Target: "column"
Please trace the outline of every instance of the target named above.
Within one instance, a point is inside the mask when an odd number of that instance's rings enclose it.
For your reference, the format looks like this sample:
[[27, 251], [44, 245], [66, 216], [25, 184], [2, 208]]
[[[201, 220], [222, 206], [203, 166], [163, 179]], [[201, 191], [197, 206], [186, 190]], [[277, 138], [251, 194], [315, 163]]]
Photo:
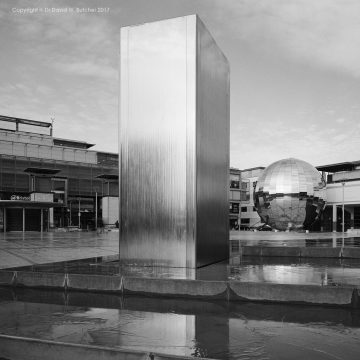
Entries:
[[43, 208], [41, 208], [41, 229], [40, 230], [42, 234], [43, 231]]
[[50, 228], [53, 228], [54, 226], [54, 210], [53, 208], [49, 208], [49, 224]]
[[22, 215], [23, 219], [23, 230], [21, 231], [25, 232], [25, 208], [23, 208], [22, 211], [23, 217]]
[[78, 204], [78, 227], [80, 230], [81, 226], [81, 211], [80, 213], [81, 206], [80, 199], [79, 197]]
[[51, 231], [50, 230], [50, 209], [49, 207], [47, 214], [48, 218], [47, 225], [47, 232]]
[[350, 224], [350, 228], [353, 229], [354, 229], [354, 207], [349, 208], [347, 209], [350, 213], [351, 219]]
[[336, 232], [337, 226], [337, 209], [336, 204], [331, 205], [333, 206], [332, 219], [333, 227], [332, 225], [333, 232]]
[[95, 228], [97, 231], [98, 215], [98, 211], [97, 196], [97, 191], [95, 194]]
[[5, 234], [7, 230], [6, 225], [7, 227], [7, 215], [6, 217], [7, 210], [8, 209], [4, 208], [3, 212], [4, 216], [3, 214], [4, 218], [3, 220], [4, 222], [4, 232]]

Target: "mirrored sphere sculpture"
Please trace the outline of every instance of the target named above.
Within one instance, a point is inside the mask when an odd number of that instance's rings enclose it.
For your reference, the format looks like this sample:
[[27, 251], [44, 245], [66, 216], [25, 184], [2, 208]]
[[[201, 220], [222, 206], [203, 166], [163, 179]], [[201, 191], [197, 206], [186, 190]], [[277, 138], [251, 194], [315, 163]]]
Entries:
[[325, 206], [326, 198], [326, 184], [321, 175], [313, 166], [306, 162], [292, 158], [276, 161], [267, 167], [257, 181], [254, 191], [254, 200], [257, 211], [262, 220], [274, 228], [279, 230], [302, 229], [311, 229], [319, 218], [321, 213]]

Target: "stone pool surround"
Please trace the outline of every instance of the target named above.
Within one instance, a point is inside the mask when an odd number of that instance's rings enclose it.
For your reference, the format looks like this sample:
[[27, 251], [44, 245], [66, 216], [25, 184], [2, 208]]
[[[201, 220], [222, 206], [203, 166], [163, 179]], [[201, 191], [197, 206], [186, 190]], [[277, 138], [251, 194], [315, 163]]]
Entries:
[[78, 291], [108, 293], [123, 295], [140, 295], [158, 297], [164, 297], [198, 299], [229, 301], [241, 301], [264, 302], [298, 304], [360, 308], [359, 297], [359, 289], [354, 286], [329, 286], [307, 285], [262, 283], [233, 281], [217, 281], [151, 278], [120, 276], [56, 273], [17, 271], [0, 271], [0, 286], [16, 288], [43, 288], [66, 291]]
[[360, 248], [350, 247], [314, 247], [270, 246], [262, 246], [256, 245], [254, 246], [241, 246], [240, 249], [239, 255], [245, 256], [260, 257], [275, 257], [318, 258], [353, 259], [360, 259]]

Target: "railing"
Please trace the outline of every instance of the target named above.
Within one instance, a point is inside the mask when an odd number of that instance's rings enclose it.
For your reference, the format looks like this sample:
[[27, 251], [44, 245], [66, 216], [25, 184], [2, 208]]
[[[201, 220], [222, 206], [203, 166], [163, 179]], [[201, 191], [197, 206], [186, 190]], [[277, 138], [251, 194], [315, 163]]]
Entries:
[[330, 176], [328, 174], [328, 183], [340, 182], [341, 181], [344, 179], [346, 179], [346, 181], [356, 180], [360, 179], [360, 170], [356, 170], [348, 172], [335, 173]]
[[87, 163], [96, 164], [97, 162], [97, 155], [95, 151], [90, 151], [82, 149], [78, 149], [66, 148], [59, 146], [54, 146], [22, 143], [10, 141], [1, 141], [0, 148], [1, 153], [7, 155], [27, 157], [44, 158], [42, 159], [59, 160], [66, 161]]

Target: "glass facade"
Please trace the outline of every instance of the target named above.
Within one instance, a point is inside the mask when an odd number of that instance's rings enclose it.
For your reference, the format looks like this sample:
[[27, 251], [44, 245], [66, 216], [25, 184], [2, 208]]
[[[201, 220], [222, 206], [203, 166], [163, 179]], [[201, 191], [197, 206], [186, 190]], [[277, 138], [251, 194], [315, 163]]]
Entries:
[[[68, 182], [68, 194], [71, 196], [94, 196], [96, 191], [100, 195], [118, 196], [118, 188], [117, 183], [110, 183], [110, 186], [103, 180], [95, 178], [102, 174], [117, 173], [117, 166], [105, 166], [101, 164], [70, 164], [54, 161], [50, 162], [36, 159], [12, 157], [4, 155], [0, 155], [0, 193], [7, 192], [27, 192], [34, 191], [41, 192], [64, 191], [65, 187], [64, 177]], [[55, 176], [36, 175], [34, 188], [31, 188], [31, 175], [25, 172], [27, 168], [48, 168], [60, 170]]]
[[[45, 230], [49, 226], [57, 227], [76, 226], [82, 228], [95, 227], [95, 195], [98, 195], [98, 218], [101, 218], [101, 204], [100, 200], [102, 196], [109, 196], [118, 197], [118, 181], [111, 182], [96, 177], [103, 174], [117, 174], [118, 165], [104, 161], [99, 164], [77, 163], [21, 157], [1, 154], [0, 159], [0, 200], [11, 200], [18, 195], [22, 199], [29, 198], [31, 192], [42, 193], [50, 193], [53, 197], [53, 202], [62, 205], [51, 210], [44, 209], [44, 219], [43, 224]], [[7, 231], [22, 230], [22, 208], [7, 208]], [[26, 230], [40, 230], [40, 209], [31, 209], [31, 200], [26, 206]], [[53, 170], [57, 174], [38, 174], [24, 171], [28, 169], [40, 169]], [[0, 227], [4, 230], [4, 209], [0, 213]], [[50, 223], [48, 211], [51, 211], [52, 217]]]

